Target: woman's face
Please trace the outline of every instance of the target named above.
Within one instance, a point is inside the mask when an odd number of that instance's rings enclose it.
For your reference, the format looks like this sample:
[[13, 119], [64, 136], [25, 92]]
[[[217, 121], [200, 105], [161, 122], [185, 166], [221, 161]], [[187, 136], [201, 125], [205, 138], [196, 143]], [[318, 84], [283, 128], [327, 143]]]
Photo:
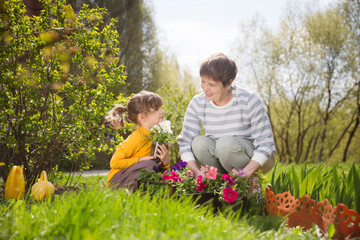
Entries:
[[220, 106], [225, 104], [230, 101], [232, 96], [231, 87], [231, 82], [228, 86], [224, 87], [222, 83], [220, 81], [216, 81], [209, 77], [205, 76], [201, 76], [201, 87], [203, 90], [205, 94], [207, 99], [214, 102], [215, 104]]

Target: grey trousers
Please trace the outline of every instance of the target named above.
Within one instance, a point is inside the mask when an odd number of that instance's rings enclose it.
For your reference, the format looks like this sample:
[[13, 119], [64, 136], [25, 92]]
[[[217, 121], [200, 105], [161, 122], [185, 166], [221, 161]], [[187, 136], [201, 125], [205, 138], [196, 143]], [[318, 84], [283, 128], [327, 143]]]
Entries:
[[[252, 142], [243, 138], [230, 136], [221, 138], [216, 141], [208, 137], [204, 136], [196, 136], [192, 142], [192, 150], [195, 157], [197, 163], [201, 165], [207, 165], [216, 167], [220, 173], [224, 174], [230, 172], [231, 166], [237, 169], [241, 168], [242, 169], [249, 163], [253, 155], [253, 151], [255, 148]], [[275, 160], [274, 154], [269, 157], [269, 158], [266, 162], [260, 169], [264, 174], [268, 172], [273, 168]]]

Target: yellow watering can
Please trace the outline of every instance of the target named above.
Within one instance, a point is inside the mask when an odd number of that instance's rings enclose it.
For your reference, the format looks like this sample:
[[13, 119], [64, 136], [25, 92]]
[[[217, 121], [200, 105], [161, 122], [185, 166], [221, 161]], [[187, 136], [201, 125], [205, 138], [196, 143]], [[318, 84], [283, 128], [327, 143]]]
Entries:
[[31, 190], [31, 194], [34, 200], [38, 201], [42, 199], [45, 195], [47, 199], [51, 194], [55, 193], [54, 192], [54, 188], [53, 184], [47, 181], [47, 175], [45, 171], [42, 171], [40, 177], [40, 179], [33, 185]]
[[25, 182], [23, 174], [23, 166], [13, 166], [7, 178], [7, 180], [5, 186], [5, 199], [12, 199], [14, 198], [19, 199], [23, 199], [25, 187]]

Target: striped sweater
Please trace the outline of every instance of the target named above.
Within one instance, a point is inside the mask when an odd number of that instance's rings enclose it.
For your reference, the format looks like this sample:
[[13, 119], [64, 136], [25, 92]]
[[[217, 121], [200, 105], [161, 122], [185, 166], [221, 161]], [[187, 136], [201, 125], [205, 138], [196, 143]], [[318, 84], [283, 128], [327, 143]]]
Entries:
[[268, 116], [260, 99], [257, 95], [246, 91], [235, 86], [232, 86], [232, 92], [233, 96], [230, 102], [223, 106], [217, 106], [211, 101], [207, 100], [204, 93], [199, 94], [194, 97], [189, 104], [185, 116], [181, 133], [178, 139], [181, 159], [184, 161], [194, 160], [195, 158], [191, 150], [191, 143], [194, 137], [200, 134], [201, 130], [201, 125], [203, 125], [205, 132], [205, 136], [210, 138], [216, 140], [224, 136], [238, 136], [252, 141], [255, 147], [254, 154], [251, 160], [258, 162], [262, 167], [273, 152], [275, 152], [275, 147], [271, 128]]

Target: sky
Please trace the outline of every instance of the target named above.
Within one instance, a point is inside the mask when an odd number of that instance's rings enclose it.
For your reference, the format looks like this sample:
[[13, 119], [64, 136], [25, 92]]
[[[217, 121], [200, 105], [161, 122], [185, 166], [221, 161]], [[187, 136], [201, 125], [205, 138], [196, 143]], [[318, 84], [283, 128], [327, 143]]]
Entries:
[[[240, 35], [240, 25], [248, 23], [257, 14], [262, 17], [271, 28], [276, 29], [280, 23], [280, 18], [286, 6], [287, 0], [187, 0], [152, 0], [154, 15], [154, 20], [157, 27], [161, 47], [168, 53], [175, 55], [181, 67], [190, 71], [193, 76], [198, 77], [198, 70], [202, 61], [212, 54], [218, 52], [231, 56], [236, 38]], [[318, 0], [320, 4], [325, 5], [335, 0]]]

